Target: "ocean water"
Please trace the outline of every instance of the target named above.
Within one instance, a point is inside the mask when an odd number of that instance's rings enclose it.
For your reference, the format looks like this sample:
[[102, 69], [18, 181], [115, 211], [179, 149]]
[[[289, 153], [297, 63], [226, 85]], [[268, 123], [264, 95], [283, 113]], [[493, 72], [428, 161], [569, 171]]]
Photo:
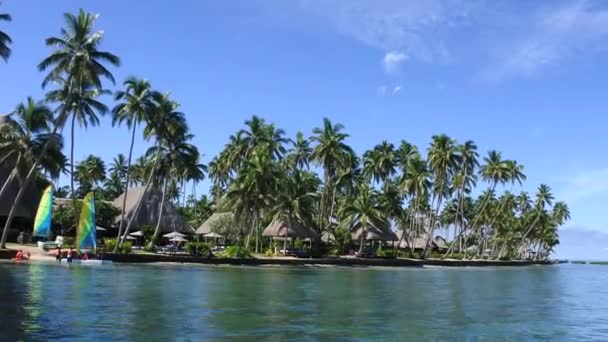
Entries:
[[323, 267], [282, 268], [276, 267], [221, 267], [174, 265], [124, 265], [98, 266], [0, 263], [0, 341], [286, 341], [544, 341], [608, 340], [608, 266], [571, 265], [506, 268], [413, 269], [379, 268], [370, 269]]

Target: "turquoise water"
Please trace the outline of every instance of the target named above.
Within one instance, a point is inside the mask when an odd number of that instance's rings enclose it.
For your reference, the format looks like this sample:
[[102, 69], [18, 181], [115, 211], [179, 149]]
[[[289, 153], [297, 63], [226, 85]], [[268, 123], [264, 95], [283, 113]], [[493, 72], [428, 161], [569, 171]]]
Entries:
[[401, 341], [424, 340], [451, 341], [608, 340], [608, 270], [607, 266], [569, 265], [545, 267], [468, 269], [388, 269], [228, 267], [129, 265], [97, 266], [0, 263], [0, 341], [20, 340], [159, 341], [268, 341], [285, 340], [308, 341]]

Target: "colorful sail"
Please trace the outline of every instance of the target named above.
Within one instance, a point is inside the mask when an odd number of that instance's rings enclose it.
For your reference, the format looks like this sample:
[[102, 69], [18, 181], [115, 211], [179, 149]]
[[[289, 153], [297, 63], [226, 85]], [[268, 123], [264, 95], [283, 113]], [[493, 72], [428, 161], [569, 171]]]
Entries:
[[78, 250], [85, 249], [96, 249], [96, 234], [95, 211], [94, 195], [91, 191], [85, 197], [83, 201], [77, 231], [77, 246]]
[[36, 215], [34, 225], [33, 232], [33, 236], [37, 237], [41, 237], [48, 238], [51, 230], [52, 206], [53, 201], [54, 189], [52, 185], [49, 185], [44, 191], [41, 198]]

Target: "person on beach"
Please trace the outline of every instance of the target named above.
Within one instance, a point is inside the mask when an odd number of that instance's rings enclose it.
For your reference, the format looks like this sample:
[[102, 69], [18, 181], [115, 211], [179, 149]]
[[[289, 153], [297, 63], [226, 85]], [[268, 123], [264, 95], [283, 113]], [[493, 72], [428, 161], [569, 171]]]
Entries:
[[70, 248], [67, 254], [67, 261], [68, 263], [72, 263], [73, 254], [73, 250], [74, 249]]
[[29, 260], [30, 256], [30, 254], [28, 251], [27, 255], [28, 253], [27, 257], [25, 256], [24, 255], [22, 250], [18, 250], [18, 251], [15, 257], [16, 260]]
[[57, 248], [56, 250], [55, 257], [56, 255], [56, 259], [59, 263], [61, 261], [62, 257], [62, 253], [61, 248]]
[[89, 260], [88, 253], [84, 253], [82, 256], [82, 260]]

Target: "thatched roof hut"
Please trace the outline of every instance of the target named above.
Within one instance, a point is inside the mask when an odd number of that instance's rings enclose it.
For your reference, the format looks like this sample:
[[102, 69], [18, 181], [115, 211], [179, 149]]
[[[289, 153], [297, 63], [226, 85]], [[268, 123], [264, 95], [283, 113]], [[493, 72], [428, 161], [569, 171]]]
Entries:
[[[366, 240], [370, 241], [374, 240], [381, 241], [398, 241], [397, 235], [391, 230], [388, 227], [384, 228], [372, 226], [373, 227], [368, 227], [366, 236]], [[352, 230], [351, 235], [352, 239], [356, 241], [360, 240], [361, 236], [364, 232], [363, 227], [359, 225], [354, 229]]]
[[[32, 181], [24, 193], [24, 194], [17, 208], [15, 216], [17, 218], [21, 218], [27, 221], [32, 221], [33, 223], [42, 192]], [[21, 186], [21, 184], [15, 177], [8, 186], [6, 191], [0, 200], [0, 217], [7, 217], [14, 202], [14, 199], [19, 191]], [[0, 165], [0, 187], [4, 184], [12, 171], [7, 168]]]
[[[160, 210], [160, 205], [162, 198], [162, 192], [157, 190], [149, 189], [144, 197], [145, 187], [129, 189], [126, 203], [125, 218], [128, 221], [132, 216], [135, 210], [137, 203], [141, 198], [142, 202], [138, 212], [133, 222], [134, 227], [139, 227], [146, 225], [156, 226]], [[165, 200], [160, 228], [162, 233], [178, 232], [188, 234], [192, 234], [194, 231], [178, 213], [171, 201]], [[122, 205], [125, 194], [124, 192], [111, 203], [116, 207], [122, 210]], [[120, 222], [121, 216], [120, 213], [116, 218], [116, 223]]]
[[315, 231], [302, 225], [294, 220], [290, 226], [287, 224], [287, 219], [280, 217], [282, 218], [275, 219], [266, 227], [262, 233], [262, 236], [268, 237], [293, 238], [313, 238], [317, 235]]
[[213, 226], [218, 222], [225, 219], [234, 219], [234, 214], [230, 212], [217, 213], [217, 212], [211, 215], [201, 226], [196, 229], [195, 234], [200, 235], [204, 235], [212, 233]]
[[441, 236], [435, 236], [432, 241], [433, 248], [438, 250], [439, 251], [444, 251], [448, 249], [448, 247], [447, 242], [445, 238]]

